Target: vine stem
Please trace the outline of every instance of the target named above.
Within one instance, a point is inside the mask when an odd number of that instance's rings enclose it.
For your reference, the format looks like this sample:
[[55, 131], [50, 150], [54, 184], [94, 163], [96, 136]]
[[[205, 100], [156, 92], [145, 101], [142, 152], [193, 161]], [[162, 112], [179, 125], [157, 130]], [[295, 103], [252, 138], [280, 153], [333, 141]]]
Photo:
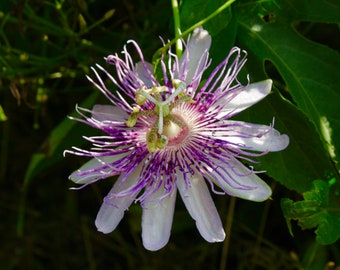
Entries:
[[[237, 0], [229, 0], [218, 8], [212, 13], [208, 16], [190, 27], [182, 33], [181, 34], [175, 29], [175, 34], [175, 38], [166, 44], [161, 48], [157, 50], [153, 57], [153, 62], [155, 63], [157, 62], [157, 58], [169, 49], [169, 47], [178, 42], [182, 38], [186, 36], [196, 28], [203, 25], [203, 24], [207, 22], [227, 8], [233, 3]], [[179, 20], [179, 16], [178, 5], [177, 6], [177, 13], [174, 12], [174, 20], [177, 15]], [[172, 0], [172, 2], [176, 2], [177, 4], [177, 0]], [[176, 26], [176, 22], [175, 20], [175, 28], [178, 26]], [[177, 51], [177, 46], [176, 49]]]
[[176, 54], [178, 58], [180, 58], [182, 54], [183, 49], [183, 45], [180, 38], [181, 30], [180, 19], [178, 1], [176, 0], [171, 0], [173, 12], [174, 23], [174, 27], [176, 46]]

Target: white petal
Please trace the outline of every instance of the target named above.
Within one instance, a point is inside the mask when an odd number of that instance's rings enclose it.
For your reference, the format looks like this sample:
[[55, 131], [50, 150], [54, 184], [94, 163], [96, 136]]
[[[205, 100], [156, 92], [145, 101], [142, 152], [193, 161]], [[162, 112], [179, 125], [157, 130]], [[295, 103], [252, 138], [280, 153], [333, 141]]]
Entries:
[[121, 175], [110, 191], [106, 200], [102, 204], [96, 218], [95, 223], [97, 230], [106, 234], [112, 232], [117, 226], [123, 217], [124, 213], [136, 198], [137, 194], [128, 196], [120, 197], [109, 196], [115, 194], [116, 194], [127, 189], [133, 185], [139, 176], [140, 172], [140, 168], [138, 168], [132, 172], [130, 176], [123, 182], [121, 180], [123, 176]]
[[[109, 166], [108, 168], [101, 170], [95, 170], [98, 169], [104, 166], [112, 163], [122, 158], [128, 154], [124, 153], [123, 154], [119, 154], [111, 156], [106, 156], [93, 158], [78, 169], [69, 176], [69, 179], [78, 184], [84, 184], [88, 183], [104, 174], [107, 174], [111, 169]], [[82, 175], [78, 175], [84, 172], [89, 170], [94, 170], [94, 171], [86, 173]]]
[[128, 116], [124, 111], [119, 108], [115, 106], [109, 105], [95, 105], [92, 110], [92, 117], [97, 120], [100, 121], [119, 121], [123, 122], [127, 120]]
[[214, 203], [212, 199], [208, 188], [203, 177], [197, 173], [190, 179], [190, 186], [187, 188], [183, 178], [183, 174], [178, 173], [179, 178], [176, 183], [180, 194], [185, 205], [192, 218], [196, 221], [196, 225], [200, 233], [205, 240], [209, 242], [222, 242], [225, 238], [225, 234], [223, 228], [222, 223]]
[[231, 177], [232, 178], [242, 185], [248, 188], [243, 188], [234, 183], [232, 185], [224, 180], [220, 175], [221, 174], [226, 173], [221, 170], [217, 168], [210, 171], [209, 174], [213, 176], [217, 179], [218, 183], [217, 184], [230, 195], [244, 199], [258, 202], [263, 201], [267, 199], [271, 196], [272, 192], [270, 187], [260, 178], [256, 174], [252, 173], [247, 167], [240, 162], [235, 159], [232, 161], [235, 166], [235, 169], [227, 169]]
[[[180, 60], [180, 66], [182, 66], [183, 62], [187, 60], [187, 66], [183, 68], [188, 71], [185, 83], [186, 82], [187, 84], [191, 83], [192, 79], [195, 74], [196, 70], [201, 70], [204, 66], [206, 59], [201, 59], [203, 54], [207, 57], [209, 56], [205, 53], [209, 51], [211, 43], [211, 37], [208, 32], [201, 27], [197, 27], [194, 31], [188, 43], [185, 51], [182, 56]], [[184, 70], [180, 70], [180, 72], [184, 72]], [[189, 56], [189, 59], [186, 58]]]
[[247, 123], [239, 121], [228, 121], [223, 123], [224, 124], [230, 123], [230, 129], [225, 127], [225, 131], [218, 131], [212, 133], [212, 137], [226, 141], [236, 144], [241, 148], [264, 152], [267, 151], [273, 152], [280, 151], [284, 149], [288, 146], [289, 142], [289, 138], [286, 134], [281, 135], [278, 131], [271, 127], [270, 126]]
[[[225, 106], [219, 114], [218, 117], [221, 118], [227, 115], [235, 115], [253, 105], [261, 100], [269, 94], [271, 90], [272, 84], [272, 80], [268, 79], [263, 81], [255, 83], [250, 84], [247, 86], [237, 95], [231, 100], [227, 102], [222, 99], [218, 101], [218, 105], [224, 104], [222, 103], [225, 102]], [[229, 99], [228, 95], [225, 99]]]
[[[145, 61], [143, 66], [143, 62], [137, 62], [135, 66], [135, 70], [139, 79], [141, 79], [147, 87], [148, 88], [152, 88], [150, 87], [154, 86], [154, 82], [152, 79], [153, 69], [153, 65]], [[148, 69], [147, 71], [144, 66], [145, 65], [146, 65]]]
[[158, 250], [165, 246], [169, 241], [172, 224], [173, 217], [176, 197], [176, 190], [170, 195], [159, 201], [159, 197], [161, 196], [164, 191], [161, 186], [158, 192], [149, 197], [143, 206], [142, 223], [142, 234], [143, 244], [146, 249], [153, 251]]

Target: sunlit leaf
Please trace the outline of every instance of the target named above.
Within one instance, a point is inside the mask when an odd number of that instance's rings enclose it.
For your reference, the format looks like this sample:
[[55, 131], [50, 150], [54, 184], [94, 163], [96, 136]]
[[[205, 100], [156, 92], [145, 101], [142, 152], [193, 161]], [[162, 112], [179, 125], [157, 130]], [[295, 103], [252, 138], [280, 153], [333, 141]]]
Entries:
[[[334, 159], [340, 157], [340, 123], [338, 115], [338, 109], [340, 98], [338, 87], [340, 83], [340, 77], [334, 75], [339, 73], [340, 55], [326, 46], [310, 41], [298, 34], [293, 25], [299, 21], [339, 22], [340, 7], [332, 5], [325, 1], [286, 1], [276, 1], [277, 5], [253, 5], [253, 9], [247, 9], [241, 4], [238, 10], [238, 36], [243, 46], [258, 58], [270, 60], [277, 69], [287, 85], [288, 90], [298, 107], [312, 122], [323, 141], [325, 149], [330, 149], [330, 142], [335, 149], [334, 156], [330, 151], [329, 155]], [[328, 133], [330, 137], [328, 141], [325, 137], [323, 121], [328, 123]], [[267, 21], [262, 18], [270, 13], [275, 18]], [[248, 12], [252, 10], [252, 15]]]
[[295, 202], [286, 198], [281, 201], [284, 216], [286, 219], [289, 228], [292, 234], [290, 220], [297, 220], [299, 225], [304, 229], [317, 228], [315, 232], [317, 236], [316, 239], [320, 244], [332, 244], [340, 238], [340, 221], [339, 200], [330, 200], [330, 188], [327, 182], [320, 180], [315, 180], [311, 190], [303, 194], [304, 199], [303, 201]]

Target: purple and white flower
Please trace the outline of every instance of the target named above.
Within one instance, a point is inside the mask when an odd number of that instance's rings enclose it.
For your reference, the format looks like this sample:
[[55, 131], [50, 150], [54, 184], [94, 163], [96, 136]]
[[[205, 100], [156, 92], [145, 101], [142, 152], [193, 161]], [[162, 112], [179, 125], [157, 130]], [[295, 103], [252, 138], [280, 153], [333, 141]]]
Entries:
[[[84, 186], [112, 176], [119, 175], [118, 179], [104, 200], [95, 222], [98, 230], [104, 233], [110, 233], [117, 227], [125, 212], [133, 202], [140, 202], [143, 209], [142, 218], [142, 237], [145, 248], [151, 250], [157, 250], [163, 247], [169, 240], [177, 191], [179, 193], [203, 238], [209, 242], [219, 242], [224, 240], [225, 234], [220, 218], [209, 191], [208, 184], [215, 193], [222, 193], [253, 201], [263, 201], [271, 197], [271, 188], [259, 178], [253, 168], [245, 166], [243, 162], [254, 162], [254, 157], [273, 151], [279, 151], [285, 149], [290, 141], [287, 135], [282, 135], [271, 126], [247, 123], [240, 121], [230, 120], [230, 118], [261, 100], [271, 92], [272, 81], [268, 79], [257, 83], [242, 85], [236, 77], [246, 60], [246, 53], [235, 46], [224, 61], [217, 66], [206, 80], [202, 81], [203, 74], [210, 64], [209, 51], [211, 40], [209, 33], [202, 28], [197, 28], [185, 44], [185, 50], [180, 59], [169, 50], [167, 56], [163, 55], [160, 64], [164, 78], [157, 80], [153, 71], [154, 67], [145, 61], [139, 46], [133, 41], [129, 41], [137, 51], [141, 61], [134, 63], [125, 46], [122, 59], [117, 54], [106, 57], [107, 63], [114, 65], [116, 72], [115, 77], [99, 65], [92, 69], [96, 79], [88, 78], [105, 96], [112, 105], [95, 105], [92, 110], [77, 108], [83, 119], [76, 119], [102, 131], [104, 135], [84, 138], [94, 145], [89, 151], [77, 148], [65, 152], [93, 158], [69, 176], [71, 180]], [[102, 72], [114, 88], [110, 90], [98, 72]]]

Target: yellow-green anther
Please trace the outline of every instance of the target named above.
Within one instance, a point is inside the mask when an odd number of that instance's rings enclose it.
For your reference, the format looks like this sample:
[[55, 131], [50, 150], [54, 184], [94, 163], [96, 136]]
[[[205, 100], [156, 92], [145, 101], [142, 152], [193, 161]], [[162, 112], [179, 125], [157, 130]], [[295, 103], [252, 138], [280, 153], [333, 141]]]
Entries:
[[167, 136], [166, 136], [162, 134], [162, 136], [161, 134], [157, 141], [157, 148], [162, 149], [168, 144], [168, 140]]
[[172, 81], [172, 84], [176, 90], [180, 85], [182, 83], [183, 83], [181, 80], [175, 79]]
[[151, 92], [152, 91], [149, 91], [153, 89], [143, 90], [145, 89], [141, 89], [137, 91], [136, 92], [136, 101], [137, 99], [142, 100], [142, 97], [139, 97], [140, 95], [144, 97], [145, 99], [144, 103], [146, 100], [147, 99], [152, 102], [152, 103], [157, 104], [160, 102], [157, 100], [147, 92]]
[[[157, 105], [158, 104], [161, 102], [159, 93], [164, 92], [168, 89], [167, 88], [166, 86], [157, 86], [149, 89], [142, 88], [137, 91], [136, 92], [135, 96], [137, 104], [140, 105], [144, 104], [146, 100], [150, 100], [153, 103]], [[152, 96], [153, 94], [154, 96], [154, 97]]]
[[138, 118], [137, 114], [131, 114], [129, 118], [126, 122], [126, 125], [129, 127], [134, 127], [136, 123]]
[[151, 88], [155, 91], [152, 93], [159, 93], [164, 92], [168, 89], [167, 88], [166, 86], [157, 86], [159, 87], [155, 87]]
[[143, 105], [147, 99], [146, 98], [146, 97], [140, 94], [139, 91], [137, 91], [135, 96], [136, 102], [138, 105]]
[[133, 110], [129, 118], [126, 122], [126, 124], [128, 127], [132, 127], [135, 126], [136, 122], [137, 122], [138, 116], [140, 112], [139, 108], [135, 107], [133, 107]]
[[157, 132], [153, 129], [152, 129], [146, 133], [146, 139], [147, 147], [150, 152], [155, 152], [157, 150], [158, 138]]

